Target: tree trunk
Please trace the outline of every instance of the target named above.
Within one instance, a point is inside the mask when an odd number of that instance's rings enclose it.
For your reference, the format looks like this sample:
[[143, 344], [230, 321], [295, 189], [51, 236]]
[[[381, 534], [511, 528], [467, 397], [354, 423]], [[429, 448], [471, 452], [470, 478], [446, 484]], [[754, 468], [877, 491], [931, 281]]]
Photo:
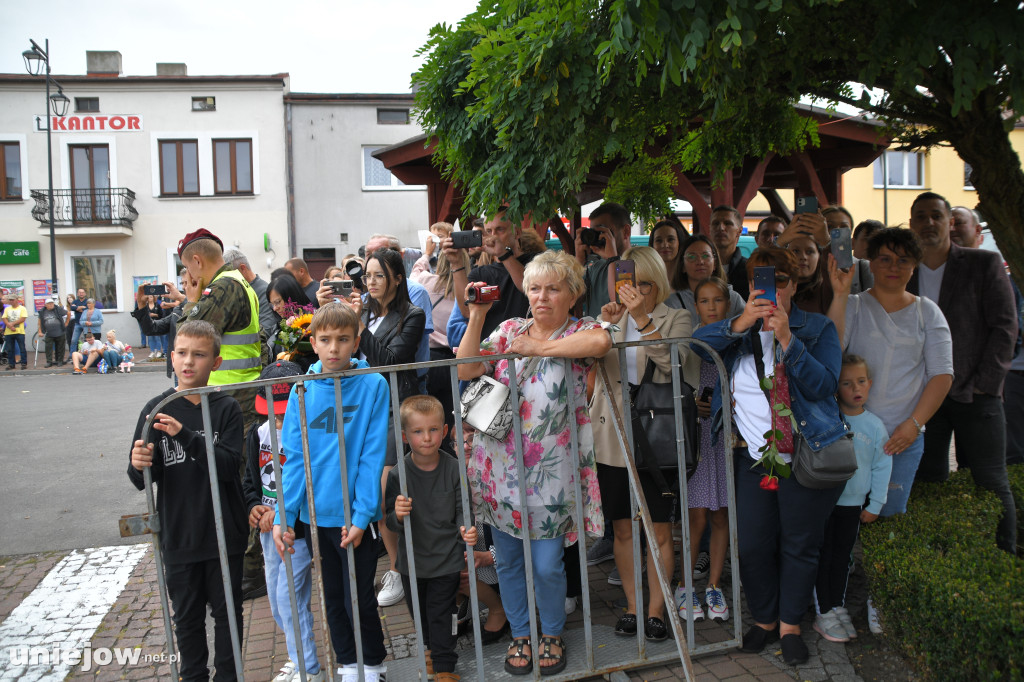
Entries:
[[972, 182], [978, 194], [980, 210], [984, 216], [1000, 250], [1007, 262], [1018, 286], [1024, 283], [1024, 175], [1018, 154], [1012, 146], [1000, 109], [976, 106], [972, 111], [964, 112], [957, 116], [958, 130], [950, 131], [949, 140], [960, 155], [972, 168]]

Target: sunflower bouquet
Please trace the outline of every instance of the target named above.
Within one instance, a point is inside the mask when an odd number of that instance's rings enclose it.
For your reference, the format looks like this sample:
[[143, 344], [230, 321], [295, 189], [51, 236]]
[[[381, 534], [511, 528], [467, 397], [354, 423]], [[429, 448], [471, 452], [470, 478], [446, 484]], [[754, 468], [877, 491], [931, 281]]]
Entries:
[[314, 309], [312, 305], [301, 306], [290, 301], [285, 306], [284, 310], [285, 314], [279, 323], [280, 330], [277, 336], [277, 341], [285, 350], [278, 354], [277, 359], [296, 361], [301, 355], [313, 353], [310, 337], [309, 326], [312, 320]]

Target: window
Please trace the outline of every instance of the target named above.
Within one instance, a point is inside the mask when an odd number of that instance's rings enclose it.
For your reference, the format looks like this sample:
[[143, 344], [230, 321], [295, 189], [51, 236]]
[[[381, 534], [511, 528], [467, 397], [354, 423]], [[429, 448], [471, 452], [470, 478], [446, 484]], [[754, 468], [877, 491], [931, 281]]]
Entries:
[[112, 254], [70, 256], [73, 279], [73, 287], [69, 290], [76, 291], [80, 288], [85, 290], [87, 297], [95, 299], [104, 310], [119, 309], [119, 300], [116, 287], [118, 279], [116, 256]]
[[404, 184], [389, 171], [384, 166], [382, 162], [372, 156], [373, 152], [384, 147], [363, 147], [363, 182], [364, 188], [382, 189], [404, 187]]
[[972, 168], [969, 163], [964, 162], [964, 177], [963, 186], [964, 190], [976, 190], [972, 183], [971, 178]]
[[161, 140], [159, 143], [161, 196], [176, 196], [199, 195], [198, 141], [194, 140]]
[[192, 97], [191, 104], [192, 111], [216, 111], [216, 106], [215, 97], [209, 96], [211, 97]]
[[[886, 151], [883, 157], [875, 160], [873, 167], [874, 173], [874, 187], [908, 188], [923, 188], [923, 155], [919, 153], [894, 151]], [[888, 181], [886, 184], [884, 175], [887, 171]], [[885, 166], [883, 169], [883, 158]]]
[[20, 144], [16, 142], [0, 142], [0, 164], [3, 168], [4, 173], [0, 177], [0, 200], [22, 200], [22, 184], [20, 150]]
[[99, 103], [99, 97], [75, 97], [75, 112], [100, 112]]
[[409, 124], [409, 109], [377, 109], [377, 123], [382, 125], [395, 124]]
[[239, 139], [237, 140], [213, 140], [214, 160], [215, 194], [253, 194], [252, 173], [252, 139]]

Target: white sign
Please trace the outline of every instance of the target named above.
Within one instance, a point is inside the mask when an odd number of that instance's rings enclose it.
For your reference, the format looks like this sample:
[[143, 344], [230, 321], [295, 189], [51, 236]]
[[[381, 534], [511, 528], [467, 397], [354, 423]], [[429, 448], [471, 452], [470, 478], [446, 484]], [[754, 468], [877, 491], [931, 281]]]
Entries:
[[[72, 115], [61, 117], [54, 116], [50, 117], [50, 124], [53, 132], [89, 132], [102, 131], [125, 132], [137, 132], [143, 130], [143, 120], [141, 115], [116, 114], [108, 115], [92, 114], [88, 115]], [[46, 118], [37, 115], [34, 119], [34, 131], [39, 132], [46, 132]]]

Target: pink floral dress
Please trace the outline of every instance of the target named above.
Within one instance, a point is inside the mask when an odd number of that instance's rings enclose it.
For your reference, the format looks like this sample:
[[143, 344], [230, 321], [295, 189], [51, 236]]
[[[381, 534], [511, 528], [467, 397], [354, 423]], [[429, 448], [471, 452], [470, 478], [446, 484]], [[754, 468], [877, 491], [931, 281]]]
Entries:
[[[563, 358], [538, 358], [529, 376], [521, 375], [527, 360], [517, 361], [516, 366], [520, 376], [520, 413], [522, 421], [522, 449], [526, 472], [528, 524], [531, 539], [550, 539], [563, 536], [566, 547], [578, 539], [575, 512], [575, 476], [581, 474], [585, 533], [603, 535], [603, 517], [595, 464], [594, 441], [586, 398], [586, 376], [593, 359], [572, 359], [571, 387], [574, 392], [575, 418], [579, 448], [578, 461], [571, 456], [571, 437]], [[476, 433], [472, 455], [467, 468], [474, 509], [478, 520], [520, 539], [523, 535], [513, 429], [502, 443], [481, 432]], [[514, 318], [502, 323], [479, 347], [486, 355], [507, 353], [511, 340], [527, 332], [526, 319]], [[571, 322], [558, 338], [564, 338], [572, 333], [602, 327], [589, 317]], [[488, 373], [502, 383], [509, 385], [508, 361], [486, 363]]]

